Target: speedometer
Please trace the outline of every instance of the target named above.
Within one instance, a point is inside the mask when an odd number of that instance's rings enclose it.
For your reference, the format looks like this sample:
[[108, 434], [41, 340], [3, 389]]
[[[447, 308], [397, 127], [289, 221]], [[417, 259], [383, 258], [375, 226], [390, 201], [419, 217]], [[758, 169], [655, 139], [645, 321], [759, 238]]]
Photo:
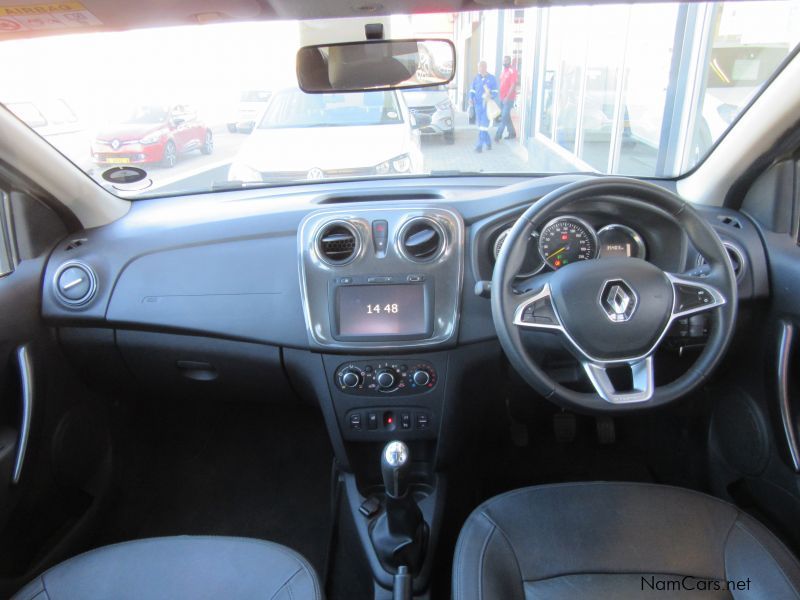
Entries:
[[539, 251], [542, 257], [551, 268], [558, 269], [573, 262], [592, 259], [596, 258], [598, 245], [596, 233], [589, 224], [575, 217], [561, 217], [551, 221], [545, 225], [541, 232], [539, 240]]

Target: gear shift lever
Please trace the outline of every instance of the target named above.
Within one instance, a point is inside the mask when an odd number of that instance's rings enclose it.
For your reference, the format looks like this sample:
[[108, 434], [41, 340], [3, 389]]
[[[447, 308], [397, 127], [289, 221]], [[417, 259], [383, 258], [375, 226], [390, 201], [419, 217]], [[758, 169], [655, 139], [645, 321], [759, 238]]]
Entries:
[[421, 565], [427, 542], [427, 527], [420, 509], [409, 490], [411, 463], [410, 451], [405, 443], [398, 441], [391, 441], [384, 448], [381, 455], [381, 469], [386, 493], [385, 512], [376, 519], [370, 532], [373, 545], [382, 564], [395, 573], [401, 566], [407, 566], [410, 574], [416, 573]]
[[408, 477], [411, 465], [409, 450], [405, 443], [398, 441], [392, 441], [387, 444], [381, 454], [381, 470], [384, 484], [387, 496], [394, 498], [399, 498], [406, 495], [408, 488]]

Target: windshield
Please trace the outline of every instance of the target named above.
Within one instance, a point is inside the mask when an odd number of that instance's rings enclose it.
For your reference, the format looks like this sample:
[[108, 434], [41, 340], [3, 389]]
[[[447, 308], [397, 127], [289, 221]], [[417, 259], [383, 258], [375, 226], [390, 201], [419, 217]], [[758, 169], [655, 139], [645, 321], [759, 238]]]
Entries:
[[159, 124], [165, 122], [168, 118], [168, 111], [161, 107], [146, 106], [136, 108], [128, 117], [124, 118], [122, 122], [125, 124]]
[[361, 126], [367, 126], [403, 122], [394, 92], [381, 92], [334, 94], [306, 94], [299, 90], [288, 90], [278, 93], [270, 102], [260, 125], [261, 129]]
[[[95, 180], [118, 195], [134, 198], [319, 180], [461, 174], [537, 174], [588, 172], [667, 178], [679, 177], [698, 165], [785, 62], [800, 40], [800, 0], [770, 2], [666, 3], [496, 9], [459, 13], [305, 21], [227, 23], [121, 32], [89, 32], [0, 42], [0, 60], [4, 66], [0, 102]], [[296, 53], [301, 46], [363, 39], [365, 23], [382, 22], [386, 38], [446, 38], [457, 48], [456, 62], [422, 46], [419, 68], [453, 80], [446, 85], [409, 91], [306, 95], [297, 88]], [[146, 180], [134, 186], [112, 185], [101, 177], [106, 170], [123, 165], [135, 166], [146, 172]]]

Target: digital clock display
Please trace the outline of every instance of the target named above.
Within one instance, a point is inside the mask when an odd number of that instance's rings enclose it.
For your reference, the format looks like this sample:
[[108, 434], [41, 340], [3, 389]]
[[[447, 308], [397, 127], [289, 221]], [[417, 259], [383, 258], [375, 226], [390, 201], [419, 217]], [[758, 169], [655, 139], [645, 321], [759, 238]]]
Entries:
[[337, 288], [338, 323], [340, 336], [351, 337], [411, 336], [427, 334], [428, 329], [425, 306], [425, 290], [423, 285], [403, 284], [399, 285], [351, 285]]

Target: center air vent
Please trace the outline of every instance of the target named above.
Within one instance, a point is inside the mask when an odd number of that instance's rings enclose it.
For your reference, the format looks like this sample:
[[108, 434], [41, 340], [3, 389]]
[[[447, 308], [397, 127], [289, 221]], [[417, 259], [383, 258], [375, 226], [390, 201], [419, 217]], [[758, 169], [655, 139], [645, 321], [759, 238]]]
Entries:
[[357, 232], [351, 224], [343, 221], [334, 221], [323, 226], [318, 233], [316, 240], [318, 253], [325, 262], [334, 265], [344, 265], [351, 261], [357, 254], [359, 245]]
[[417, 217], [407, 222], [401, 229], [399, 235], [399, 246], [402, 253], [411, 260], [418, 262], [426, 262], [434, 260], [440, 256], [445, 246], [445, 235], [441, 226], [435, 221], [426, 217]]

